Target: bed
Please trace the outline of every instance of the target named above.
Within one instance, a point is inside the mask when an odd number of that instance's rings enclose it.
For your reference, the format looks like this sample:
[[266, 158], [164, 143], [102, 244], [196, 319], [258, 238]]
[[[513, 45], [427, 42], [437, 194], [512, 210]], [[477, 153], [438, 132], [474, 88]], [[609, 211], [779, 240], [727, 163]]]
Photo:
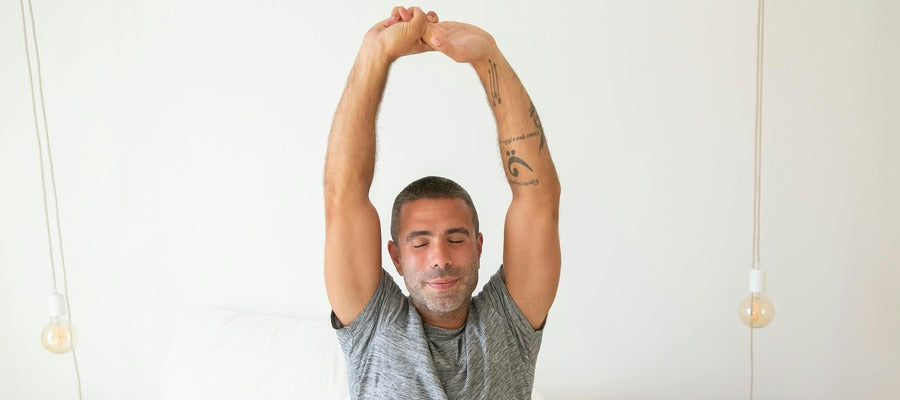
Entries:
[[[327, 319], [307, 319], [258, 313], [252, 313], [216, 308], [195, 309], [184, 315], [178, 325], [175, 338], [166, 357], [160, 376], [160, 400], [226, 400], [349, 399], [344, 358], [334, 332]], [[532, 399], [544, 400], [535, 392]]]

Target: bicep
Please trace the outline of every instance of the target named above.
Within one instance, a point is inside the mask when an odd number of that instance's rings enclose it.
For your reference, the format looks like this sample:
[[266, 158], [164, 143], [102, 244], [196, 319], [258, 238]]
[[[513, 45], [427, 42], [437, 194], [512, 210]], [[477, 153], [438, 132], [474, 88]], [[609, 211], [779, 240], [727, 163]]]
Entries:
[[535, 330], [542, 324], [554, 300], [559, 280], [561, 260], [558, 225], [558, 201], [541, 201], [514, 199], [511, 204], [507, 213], [504, 234], [503, 260], [507, 287], [511, 296]]
[[367, 199], [356, 203], [333, 205], [326, 208], [326, 230], [324, 266], [326, 289], [332, 309], [342, 324], [349, 325], [363, 309], [375, 291], [379, 281], [381, 272], [380, 231], [380, 222], [374, 206]]

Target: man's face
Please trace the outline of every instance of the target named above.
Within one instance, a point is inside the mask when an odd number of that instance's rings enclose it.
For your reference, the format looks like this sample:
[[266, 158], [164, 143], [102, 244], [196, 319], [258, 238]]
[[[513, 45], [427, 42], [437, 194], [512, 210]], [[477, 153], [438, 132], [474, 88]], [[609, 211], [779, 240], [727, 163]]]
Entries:
[[446, 314], [466, 307], [477, 284], [482, 244], [482, 236], [475, 231], [471, 213], [463, 199], [420, 199], [403, 204], [400, 213], [398, 243], [391, 242], [388, 247], [397, 270], [403, 277], [413, 303], [419, 311], [435, 314]]

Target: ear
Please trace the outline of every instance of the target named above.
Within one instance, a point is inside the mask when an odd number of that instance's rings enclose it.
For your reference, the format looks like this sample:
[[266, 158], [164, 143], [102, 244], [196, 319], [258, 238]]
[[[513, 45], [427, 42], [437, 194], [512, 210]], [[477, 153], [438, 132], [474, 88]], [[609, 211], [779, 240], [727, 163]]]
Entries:
[[398, 246], [390, 239], [387, 244], [387, 248], [390, 255], [392, 261], [399, 275], [403, 276], [402, 269], [400, 263], [400, 252]]
[[480, 258], [482, 253], [483, 241], [483, 237], [482, 233], [479, 232], [476, 237], [476, 242], [478, 257]]

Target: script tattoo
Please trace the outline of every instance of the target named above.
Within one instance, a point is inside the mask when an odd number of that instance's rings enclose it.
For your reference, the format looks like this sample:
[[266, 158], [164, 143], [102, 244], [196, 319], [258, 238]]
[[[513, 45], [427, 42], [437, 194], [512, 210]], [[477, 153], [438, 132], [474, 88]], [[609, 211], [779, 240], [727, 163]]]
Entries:
[[511, 185], [522, 186], [535, 186], [539, 185], [539, 180], [537, 179], [532, 179], [528, 181], [508, 180], [508, 181]]
[[516, 150], [510, 150], [505, 152], [508, 158], [507, 163], [507, 167], [510, 173], [514, 177], [519, 177], [519, 172], [518, 168], [513, 167], [513, 164], [517, 163], [523, 166], [529, 170], [529, 171], [533, 171], [529, 164], [522, 159], [516, 156]]
[[489, 59], [489, 67], [488, 74], [489, 72], [490, 94], [490, 98], [492, 107], [495, 107], [503, 102], [500, 96], [499, 83], [499, 78], [497, 72], [497, 68], [496, 63]]
[[540, 132], [536, 131], [526, 133], [518, 136], [510, 137], [503, 139], [499, 139], [499, 143], [504, 145], [508, 145], [514, 142], [518, 141], [532, 138], [540, 136]]
[[536, 132], [540, 135], [539, 154], [540, 154], [542, 150], [545, 146], [546, 142], [540, 118], [532, 101], [530, 108], [530, 115], [532, 118], [536, 128]]

